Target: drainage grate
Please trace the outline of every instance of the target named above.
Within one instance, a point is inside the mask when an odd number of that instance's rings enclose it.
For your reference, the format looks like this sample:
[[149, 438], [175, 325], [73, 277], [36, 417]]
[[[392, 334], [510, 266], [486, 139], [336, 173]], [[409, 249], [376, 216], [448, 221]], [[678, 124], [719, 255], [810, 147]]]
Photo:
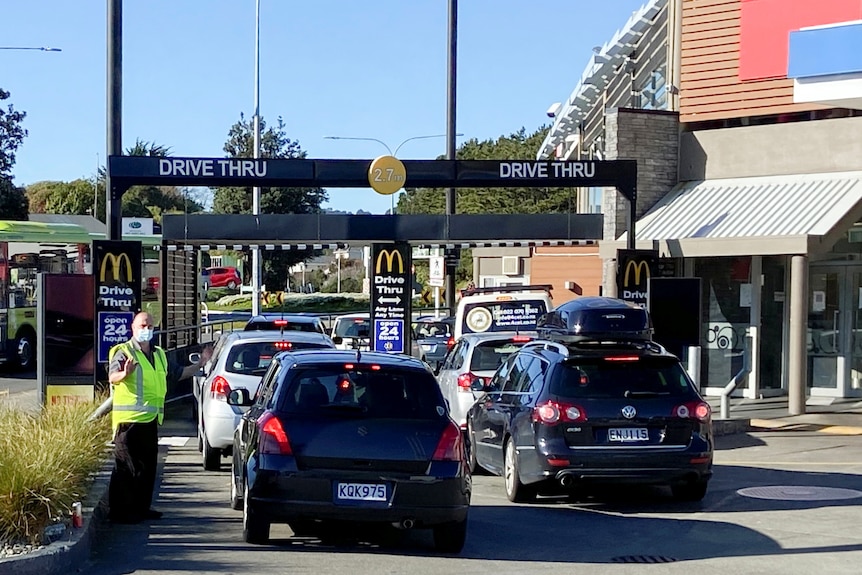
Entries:
[[737, 494], [747, 497], [762, 499], [789, 501], [817, 501], [850, 499], [862, 497], [862, 492], [851, 489], [811, 486], [765, 486], [745, 488], [738, 490]]
[[612, 557], [611, 562], [614, 563], [641, 564], [656, 564], [677, 562], [676, 558], [663, 556], [643, 555], [629, 555], [625, 556]]

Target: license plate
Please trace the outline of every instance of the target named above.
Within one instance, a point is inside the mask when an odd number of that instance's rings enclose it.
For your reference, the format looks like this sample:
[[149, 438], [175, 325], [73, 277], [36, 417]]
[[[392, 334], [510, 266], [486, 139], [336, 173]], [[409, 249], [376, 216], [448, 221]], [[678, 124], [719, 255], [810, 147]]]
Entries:
[[648, 441], [649, 437], [648, 428], [610, 428], [608, 431], [608, 440], [612, 442], [629, 442]]
[[383, 502], [387, 501], [386, 484], [344, 483], [338, 483], [336, 486], [336, 499], [343, 501], [376, 501]]
[[421, 344], [421, 346], [422, 350], [428, 352], [432, 352], [436, 350], [436, 344]]

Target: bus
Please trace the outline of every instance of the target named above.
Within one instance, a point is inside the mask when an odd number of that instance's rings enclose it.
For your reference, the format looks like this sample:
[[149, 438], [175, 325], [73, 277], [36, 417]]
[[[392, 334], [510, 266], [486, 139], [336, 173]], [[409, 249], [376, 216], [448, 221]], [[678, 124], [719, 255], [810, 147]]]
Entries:
[[32, 371], [35, 367], [37, 338], [36, 315], [37, 295], [36, 290], [38, 273], [91, 274], [91, 242], [94, 236], [81, 226], [67, 223], [48, 223], [24, 221], [0, 221], [0, 363], [24, 371]]

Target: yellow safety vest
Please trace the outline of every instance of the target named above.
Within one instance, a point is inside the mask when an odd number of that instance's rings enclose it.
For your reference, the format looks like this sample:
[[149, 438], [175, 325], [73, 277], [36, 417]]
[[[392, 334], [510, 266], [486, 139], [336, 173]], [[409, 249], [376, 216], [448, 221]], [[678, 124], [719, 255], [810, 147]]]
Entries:
[[119, 348], [128, 356], [134, 359], [136, 363], [135, 371], [113, 386], [112, 426], [115, 431], [120, 423], [146, 423], [158, 418], [158, 423], [162, 425], [164, 414], [164, 404], [167, 388], [167, 360], [164, 350], [158, 346], [154, 346], [153, 356], [155, 365], [151, 365], [145, 354], [136, 348], [129, 341], [112, 347], [109, 353], [109, 362]]

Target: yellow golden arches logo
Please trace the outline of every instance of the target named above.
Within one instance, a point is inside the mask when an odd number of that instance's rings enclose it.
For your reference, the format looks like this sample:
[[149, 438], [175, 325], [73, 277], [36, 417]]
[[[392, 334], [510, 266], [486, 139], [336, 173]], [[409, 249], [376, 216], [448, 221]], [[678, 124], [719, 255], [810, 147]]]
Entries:
[[[648, 262], [646, 260], [636, 261], [630, 259], [626, 265], [623, 283], [624, 288], [641, 285], [641, 275], [644, 274], [644, 281], [648, 280], [650, 276], [650, 271]], [[634, 284], [630, 283], [630, 275], [633, 269], [634, 271]]]
[[123, 253], [116, 255], [112, 253], [108, 253], [103, 256], [100, 268], [100, 281], [104, 283], [106, 280], [106, 273], [109, 261], [113, 272], [113, 281], [120, 281], [120, 272], [122, 268], [123, 261], [125, 261], [126, 279], [126, 283], [132, 283], [133, 279], [132, 274], [132, 265], [127, 253]]
[[384, 249], [379, 252], [376, 263], [375, 273], [380, 274], [383, 267], [383, 260], [386, 259], [387, 269], [387, 273], [393, 273], [395, 260], [397, 257], [398, 265], [398, 273], [403, 274], [405, 269], [404, 266], [404, 262], [400, 251], [396, 250], [388, 250]]

